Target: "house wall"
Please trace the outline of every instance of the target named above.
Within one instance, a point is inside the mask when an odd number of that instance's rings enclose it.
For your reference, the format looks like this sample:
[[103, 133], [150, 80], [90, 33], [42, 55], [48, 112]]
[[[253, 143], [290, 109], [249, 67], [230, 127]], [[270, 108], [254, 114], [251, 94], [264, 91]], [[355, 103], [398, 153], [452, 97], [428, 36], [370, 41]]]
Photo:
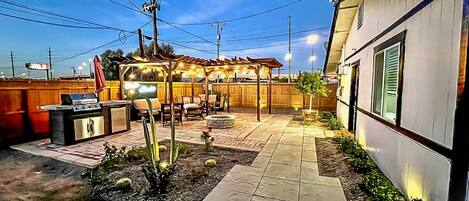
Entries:
[[[360, 61], [358, 107], [371, 113], [374, 47], [407, 29], [405, 44], [404, 64], [402, 92], [401, 127], [418, 134], [448, 148], [452, 148], [454, 114], [455, 110], [459, 57], [459, 44], [461, 29], [463, 0], [434, 0], [433, 2], [388, 33], [343, 63], [350, 64], [356, 61]], [[450, 165], [449, 159], [390, 128], [359, 111], [357, 121], [357, 129], [356, 136], [360, 143], [366, 147], [372, 157], [384, 173], [408, 196], [422, 198], [426, 200], [447, 200]], [[355, 18], [345, 46], [345, 59], [408, 12], [421, 1], [409, 0], [365, 0], [365, 10], [363, 26], [357, 31]], [[347, 103], [349, 102], [350, 74], [341, 76], [342, 96], [338, 98]], [[339, 118], [347, 125], [348, 111], [347, 105], [337, 101], [337, 110]], [[348, 71], [342, 65], [341, 70]]]

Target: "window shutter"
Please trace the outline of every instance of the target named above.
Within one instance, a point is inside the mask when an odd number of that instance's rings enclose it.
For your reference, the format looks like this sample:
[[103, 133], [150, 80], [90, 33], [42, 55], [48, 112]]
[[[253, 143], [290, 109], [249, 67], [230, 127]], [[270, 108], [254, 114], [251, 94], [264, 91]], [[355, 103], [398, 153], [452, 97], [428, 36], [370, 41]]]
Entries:
[[386, 93], [390, 95], [397, 95], [398, 84], [399, 58], [399, 46], [396, 46], [391, 48], [386, 51], [386, 56], [385, 71], [386, 71], [385, 75], [385, 79]]
[[361, 28], [363, 24], [364, 16], [364, 2], [363, 0], [359, 6], [358, 11], [357, 26], [357, 30]]

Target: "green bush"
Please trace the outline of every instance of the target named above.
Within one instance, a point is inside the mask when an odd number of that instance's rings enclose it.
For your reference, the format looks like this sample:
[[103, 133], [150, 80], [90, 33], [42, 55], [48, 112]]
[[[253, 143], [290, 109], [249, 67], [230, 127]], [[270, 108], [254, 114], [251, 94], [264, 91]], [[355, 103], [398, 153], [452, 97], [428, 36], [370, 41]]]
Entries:
[[344, 127], [342, 123], [337, 118], [333, 117], [329, 119], [328, 118], [327, 122], [329, 129], [334, 130], [339, 130], [343, 128]]
[[206, 152], [210, 152], [214, 149], [212, 145], [214, 140], [215, 140], [210, 134], [211, 131], [210, 130], [208, 131], [202, 131], [201, 137], [200, 135], [202, 141], [204, 142], [205, 148], [204, 148]]
[[323, 122], [327, 122], [329, 119], [334, 118], [335, 118], [334, 114], [333, 114], [330, 112], [322, 112], [321, 114], [321, 118]]
[[378, 170], [374, 170], [369, 174], [365, 175], [362, 179], [361, 186], [365, 189], [369, 196], [369, 200], [378, 201], [404, 201], [406, 200], [403, 196], [389, 180]]
[[[174, 173], [174, 166], [172, 166], [166, 163], [167, 162], [162, 162], [158, 161], [156, 167], [152, 165], [154, 164], [149, 163], [145, 164], [142, 166], [142, 170], [145, 176], [145, 177], [150, 184], [150, 188], [158, 193], [166, 193], [171, 180], [171, 177]], [[167, 165], [165, 165], [161, 163], [165, 163]]]
[[148, 155], [146, 151], [141, 147], [132, 147], [125, 155], [125, 159], [128, 161], [149, 160], [148, 159]]
[[125, 146], [120, 148], [120, 149], [115, 146], [116, 145], [111, 145], [107, 142], [103, 143], [105, 154], [101, 162], [102, 162], [102, 166], [106, 169], [114, 169], [118, 167], [118, 164], [122, 163], [125, 159], [126, 153], [126, 148]]
[[182, 156], [189, 155], [191, 152], [191, 150], [187, 144], [180, 144], [178, 145], [179, 149], [179, 154]]
[[337, 137], [333, 139], [338, 145], [338, 149], [344, 152], [347, 156], [347, 160], [349, 164], [353, 167], [356, 172], [362, 174], [362, 181], [359, 185], [368, 193], [369, 200], [378, 201], [405, 201], [406, 199], [392, 183], [384, 176], [376, 165], [366, 152], [353, 138], [345, 137]]

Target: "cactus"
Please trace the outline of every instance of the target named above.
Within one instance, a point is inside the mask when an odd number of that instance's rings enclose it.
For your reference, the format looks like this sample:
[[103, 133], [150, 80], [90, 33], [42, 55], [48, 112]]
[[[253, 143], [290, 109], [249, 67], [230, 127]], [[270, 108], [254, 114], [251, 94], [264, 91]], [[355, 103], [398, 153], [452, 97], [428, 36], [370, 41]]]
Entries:
[[207, 161], [206, 159], [205, 166], [208, 167], [212, 167], [216, 166], [216, 160], [212, 159], [208, 159]]
[[132, 180], [129, 178], [122, 178], [118, 180], [117, 180], [115, 184], [116, 188], [124, 190], [130, 189], [132, 186]]
[[153, 114], [153, 111], [152, 104], [149, 98], [146, 98], [146, 99], [148, 106], [148, 111], [150, 123], [151, 132], [152, 132], [153, 148], [155, 155], [155, 160], [158, 161], [160, 160], [159, 156], [158, 137], [156, 132], [155, 121]]

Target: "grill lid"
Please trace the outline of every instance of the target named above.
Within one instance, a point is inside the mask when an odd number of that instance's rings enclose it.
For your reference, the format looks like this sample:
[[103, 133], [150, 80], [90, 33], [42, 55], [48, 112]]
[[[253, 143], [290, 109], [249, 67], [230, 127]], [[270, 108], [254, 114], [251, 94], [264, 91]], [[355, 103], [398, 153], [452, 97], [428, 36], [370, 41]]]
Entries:
[[61, 97], [62, 105], [77, 105], [98, 103], [98, 101], [97, 96], [93, 93], [84, 93], [82, 94], [61, 94]]

